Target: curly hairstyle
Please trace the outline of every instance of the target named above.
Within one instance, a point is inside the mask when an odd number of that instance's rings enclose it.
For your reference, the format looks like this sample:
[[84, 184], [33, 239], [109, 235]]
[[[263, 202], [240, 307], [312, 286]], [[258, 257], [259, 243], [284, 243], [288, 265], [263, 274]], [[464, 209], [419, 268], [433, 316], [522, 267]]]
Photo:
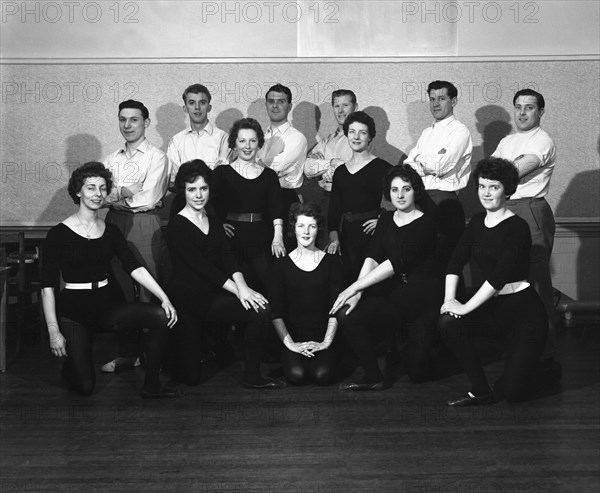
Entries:
[[196, 181], [198, 177], [202, 177], [210, 188], [212, 184], [212, 172], [205, 162], [199, 159], [193, 159], [195, 160], [188, 161], [182, 164], [179, 169], [174, 182], [177, 193], [182, 194], [185, 190], [186, 183], [192, 183]]
[[477, 163], [475, 170], [472, 173], [472, 178], [477, 186], [479, 178], [498, 181], [502, 183], [507, 198], [514, 194], [517, 188], [519, 181], [518, 171], [515, 165], [510, 161], [500, 158], [491, 157], [483, 159]]
[[415, 193], [415, 202], [416, 202], [423, 198], [425, 191], [425, 187], [421, 177], [409, 164], [403, 164], [392, 167], [383, 178], [383, 194], [386, 200], [391, 201], [390, 193], [391, 185], [395, 178], [399, 178], [408, 183], [410, 183]]
[[81, 190], [87, 178], [98, 177], [105, 179], [107, 194], [110, 194], [113, 185], [112, 174], [101, 162], [87, 162], [74, 170], [68, 182], [68, 192], [75, 204], [80, 204], [80, 197], [77, 195]]
[[369, 138], [371, 140], [375, 137], [376, 133], [375, 123], [372, 117], [363, 111], [355, 111], [349, 115], [344, 122], [343, 127], [344, 136], [348, 136], [348, 131], [349, 127], [352, 123], [357, 122], [361, 123], [367, 126], [368, 130]]
[[230, 149], [234, 149], [237, 138], [240, 130], [247, 129], [254, 130], [257, 136], [259, 148], [263, 147], [265, 140], [263, 131], [258, 121], [252, 118], [246, 118], [235, 121], [229, 132], [228, 141], [228, 145]]
[[298, 216], [302, 215], [316, 219], [318, 231], [324, 230], [325, 222], [321, 209], [318, 205], [312, 202], [303, 203], [297, 202], [291, 205], [290, 208], [288, 220], [288, 234], [293, 237], [295, 232], [295, 227]]

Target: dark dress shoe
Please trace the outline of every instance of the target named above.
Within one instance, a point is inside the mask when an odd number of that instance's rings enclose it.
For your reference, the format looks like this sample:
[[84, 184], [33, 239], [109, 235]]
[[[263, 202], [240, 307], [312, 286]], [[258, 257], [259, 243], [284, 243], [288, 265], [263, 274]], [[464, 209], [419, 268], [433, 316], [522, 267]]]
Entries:
[[449, 400], [447, 401], [447, 405], [451, 407], [461, 407], [482, 405], [489, 404], [493, 403], [493, 394], [489, 394], [482, 396], [476, 396], [470, 392], [466, 394], [462, 395], [455, 399]]
[[155, 399], [178, 398], [185, 396], [182, 391], [172, 388], [161, 387], [158, 391], [150, 391], [143, 389], [141, 391], [141, 397], [147, 399]]
[[384, 381], [378, 381], [380, 382], [370, 383], [348, 382], [344, 382], [339, 385], [339, 390], [346, 391], [357, 391], [380, 390], [385, 390], [385, 385]]
[[287, 387], [286, 383], [280, 380], [269, 379], [265, 379], [258, 382], [253, 382], [243, 381], [242, 384], [245, 388], [256, 389], [265, 389], [269, 390], [282, 389]]

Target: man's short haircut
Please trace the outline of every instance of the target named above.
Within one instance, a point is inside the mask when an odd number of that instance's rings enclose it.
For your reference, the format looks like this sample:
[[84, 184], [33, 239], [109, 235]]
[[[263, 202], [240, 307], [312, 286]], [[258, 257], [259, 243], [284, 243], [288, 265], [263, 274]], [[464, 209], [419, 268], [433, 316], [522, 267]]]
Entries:
[[408, 164], [401, 164], [390, 169], [390, 171], [383, 177], [383, 194], [386, 200], [391, 201], [390, 191], [392, 182], [395, 178], [399, 178], [411, 185], [415, 193], [415, 202], [419, 201], [423, 196], [425, 192], [425, 187], [422, 179], [418, 173]]
[[357, 99], [355, 94], [352, 90], [344, 89], [341, 89], [333, 91], [331, 101], [332, 106], [334, 103], [335, 98], [336, 98], [344, 96], [348, 96], [351, 98], [352, 104], [356, 105], [356, 103]]
[[182, 95], [182, 100], [183, 98], [184, 103], [187, 103], [187, 94], [205, 94], [208, 99], [208, 103], [212, 102], [211, 101], [212, 97], [207, 87], [201, 84], [196, 83], [189, 86], [185, 89]]
[[369, 139], [371, 140], [375, 137], [376, 133], [375, 123], [372, 117], [363, 111], [355, 111], [349, 115], [344, 122], [342, 127], [345, 136], [348, 136], [348, 131], [349, 127], [352, 123], [357, 122], [364, 124], [368, 127]]
[[81, 190], [87, 178], [97, 177], [104, 178], [106, 185], [107, 196], [111, 192], [113, 184], [111, 172], [101, 163], [97, 162], [87, 162], [74, 170], [68, 182], [68, 192], [75, 204], [80, 204], [80, 197], [77, 195]]
[[228, 145], [230, 149], [234, 149], [237, 138], [240, 130], [247, 129], [254, 130], [257, 136], [259, 148], [263, 147], [265, 140], [263, 131], [258, 121], [252, 118], [246, 118], [235, 121], [229, 132], [228, 141]]
[[193, 183], [200, 177], [202, 177], [210, 188], [212, 184], [212, 172], [205, 162], [199, 159], [193, 159], [195, 160], [188, 161], [182, 164], [179, 169], [175, 179], [175, 187], [178, 194], [184, 194], [186, 183]]
[[324, 230], [325, 224], [325, 220], [320, 207], [316, 203], [310, 202], [305, 203], [295, 202], [290, 207], [288, 219], [288, 231], [290, 236], [294, 237], [295, 227], [298, 216], [302, 215], [313, 218], [316, 220], [318, 230], [320, 231]]
[[531, 96], [536, 98], [537, 105], [540, 110], [545, 108], [545, 102], [544, 98], [542, 94], [532, 89], [522, 89], [516, 92], [513, 98], [513, 107], [516, 103], [518, 97], [523, 96]]
[[139, 109], [141, 112], [144, 119], [145, 120], [149, 118], [149, 112], [145, 105], [138, 101], [129, 99], [131, 100], [122, 101], [119, 105], [119, 115], [121, 110], [126, 108]]
[[432, 90], [436, 90], [447, 89], [447, 94], [452, 100], [458, 96], [458, 91], [456, 87], [451, 83], [447, 81], [437, 80], [432, 82], [428, 85], [427, 92], [428, 96]]
[[265, 97], [265, 101], [268, 101], [268, 96], [270, 92], [277, 92], [286, 94], [287, 99], [290, 104], [292, 103], [292, 95], [291, 90], [287, 87], [279, 83], [278, 83], [271, 87], [270, 87], [266, 93]]
[[479, 178], [491, 180], [500, 181], [503, 185], [505, 194], [507, 198], [514, 194], [517, 188], [519, 181], [519, 175], [516, 166], [510, 161], [505, 159], [493, 157], [489, 157], [478, 162], [475, 169], [472, 174], [472, 178], [477, 186]]

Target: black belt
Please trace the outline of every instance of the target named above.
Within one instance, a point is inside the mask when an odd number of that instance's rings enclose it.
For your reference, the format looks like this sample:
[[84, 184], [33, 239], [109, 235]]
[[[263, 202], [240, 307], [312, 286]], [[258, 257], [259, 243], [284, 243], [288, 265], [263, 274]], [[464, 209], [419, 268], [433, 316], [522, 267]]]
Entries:
[[375, 210], [373, 211], [355, 213], [349, 212], [344, 212], [342, 215], [342, 219], [346, 222], [351, 222], [369, 219], [373, 219], [377, 217], [380, 211]]
[[263, 213], [242, 213], [228, 212], [226, 218], [226, 219], [234, 221], [243, 222], [258, 222], [263, 220]]

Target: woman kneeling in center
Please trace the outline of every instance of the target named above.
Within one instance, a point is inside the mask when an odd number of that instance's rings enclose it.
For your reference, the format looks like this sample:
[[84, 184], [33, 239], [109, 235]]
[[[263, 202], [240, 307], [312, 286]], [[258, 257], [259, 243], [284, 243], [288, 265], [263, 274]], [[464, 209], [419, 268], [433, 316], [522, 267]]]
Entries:
[[269, 290], [273, 321], [276, 330], [284, 344], [282, 355], [282, 366], [286, 380], [296, 386], [313, 381], [320, 385], [329, 384], [334, 376], [335, 364], [334, 350], [331, 346], [337, 329], [337, 321], [335, 317], [328, 314], [329, 309], [343, 285], [343, 277], [340, 256], [327, 254], [314, 245], [319, 231], [324, 225], [324, 219], [318, 206], [312, 203], [303, 204], [297, 203], [290, 208], [289, 227], [296, 237], [297, 247], [288, 255], [275, 261], [271, 272]]

